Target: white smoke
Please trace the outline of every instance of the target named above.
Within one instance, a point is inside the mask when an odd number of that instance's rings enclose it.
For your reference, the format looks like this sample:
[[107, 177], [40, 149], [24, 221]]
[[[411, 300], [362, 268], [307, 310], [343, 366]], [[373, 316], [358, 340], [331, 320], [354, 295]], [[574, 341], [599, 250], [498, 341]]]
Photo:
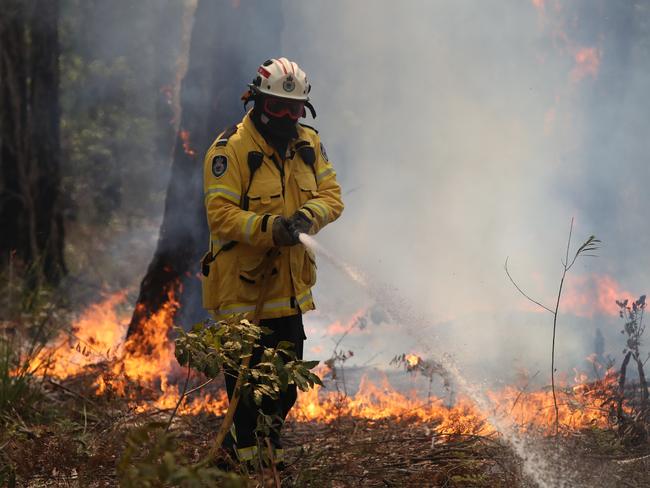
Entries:
[[[634, 230], [636, 242], [648, 242], [648, 230], [639, 224], [649, 201], [640, 184], [628, 185], [624, 199], [618, 199], [622, 177], [609, 178], [612, 161], [597, 167], [586, 157], [599, 152], [649, 144], [638, 133], [609, 140], [593, 136], [606, 125], [590, 118], [595, 103], [618, 108], [620, 118], [649, 122], [635, 106], [642, 96], [639, 80], [649, 77], [648, 61], [633, 65], [626, 99], [600, 98], [591, 92], [597, 80], [588, 75], [577, 82], [571, 74], [576, 64], [570, 49], [555, 42], [549, 21], [529, 2], [350, 2], [336, 1], [285, 2], [284, 55], [299, 61], [313, 83], [312, 98], [319, 115], [315, 122], [344, 189], [346, 209], [341, 219], [316, 236], [327, 248], [393, 287], [432, 321], [421, 325], [425, 337], [485, 371], [498, 370], [518, 358], [527, 368], [546, 371], [550, 349], [551, 314], [527, 312], [530, 308], [505, 277], [502, 264], [509, 255], [512, 274], [538, 299], [553, 306], [571, 218], [575, 216], [574, 245], [594, 233], [606, 243], [596, 259], [579, 261], [572, 273], [611, 273], [629, 289], [642, 293], [648, 282], [647, 268], [629, 267], [629, 263], [649, 260], [639, 245], [631, 246], [623, 234]], [[332, 344], [321, 332], [329, 319], [348, 316], [368, 300], [362, 292], [323, 262], [316, 294], [321, 314], [307, 318], [309, 336], [327, 349]], [[618, 332], [616, 317], [604, 325], [564, 316], [560, 321], [558, 354], [561, 368], [569, 368], [593, 350], [592, 336], [597, 325]], [[410, 337], [395, 323], [345, 339], [351, 348], [362, 348], [360, 362], [382, 351], [385, 358], [416, 346], [420, 338]], [[647, 163], [632, 158], [615, 161], [618, 175], [648, 177]], [[607, 65], [609, 53], [603, 51], [602, 64]]]

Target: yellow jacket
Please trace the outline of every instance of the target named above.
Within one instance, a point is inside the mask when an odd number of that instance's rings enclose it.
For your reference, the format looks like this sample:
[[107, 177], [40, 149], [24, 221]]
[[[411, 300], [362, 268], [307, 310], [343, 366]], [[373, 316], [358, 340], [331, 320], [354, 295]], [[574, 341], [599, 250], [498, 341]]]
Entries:
[[[203, 261], [203, 304], [218, 320], [234, 314], [253, 312], [260, 292], [258, 270], [268, 250], [273, 247], [272, 228], [274, 219], [281, 215], [289, 218], [297, 209], [303, 212], [314, 222], [310, 233], [316, 233], [323, 227], [338, 218], [343, 209], [340, 187], [334, 170], [315, 130], [298, 124], [298, 137], [289, 143], [286, 156], [282, 158], [257, 130], [248, 113], [237, 126], [219, 135], [207, 151], [204, 162], [204, 185], [205, 203], [210, 234], [210, 249]], [[261, 318], [275, 318], [315, 309], [311, 289], [317, 279], [314, 254], [301, 244], [282, 248], [276, 263]], [[251, 177], [251, 165], [259, 167]], [[284, 179], [276, 164], [283, 168]]]

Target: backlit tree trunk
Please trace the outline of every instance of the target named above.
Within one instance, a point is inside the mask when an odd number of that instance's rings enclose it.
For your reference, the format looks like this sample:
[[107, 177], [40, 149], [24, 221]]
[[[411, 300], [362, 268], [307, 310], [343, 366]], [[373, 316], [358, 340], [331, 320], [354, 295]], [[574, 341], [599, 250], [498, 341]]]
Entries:
[[243, 115], [241, 95], [252, 78], [258, 65], [267, 58], [280, 56], [279, 46], [282, 27], [280, 7], [277, 3], [260, 0], [247, 2], [200, 0], [197, 7], [191, 41], [188, 70], [181, 86], [181, 122], [175, 145], [170, 181], [168, 186], [163, 219], [155, 254], [142, 281], [138, 300], [129, 328], [128, 335], [138, 332], [140, 324], [164, 305], [172, 292], [182, 305], [176, 322], [191, 323], [205, 316], [201, 306], [200, 282], [198, 278], [200, 258], [207, 248], [209, 239], [203, 201], [202, 176], [203, 156], [209, 145], [220, 131], [238, 122]]

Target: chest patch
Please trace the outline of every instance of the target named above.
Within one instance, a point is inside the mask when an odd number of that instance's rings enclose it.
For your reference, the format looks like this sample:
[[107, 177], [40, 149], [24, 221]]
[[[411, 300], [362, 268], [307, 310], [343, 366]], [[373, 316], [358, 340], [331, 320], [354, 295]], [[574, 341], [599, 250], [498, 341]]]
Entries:
[[222, 177], [226, 173], [228, 165], [228, 161], [226, 156], [222, 155], [218, 155], [213, 157], [212, 164], [212, 172], [215, 177], [218, 178]]

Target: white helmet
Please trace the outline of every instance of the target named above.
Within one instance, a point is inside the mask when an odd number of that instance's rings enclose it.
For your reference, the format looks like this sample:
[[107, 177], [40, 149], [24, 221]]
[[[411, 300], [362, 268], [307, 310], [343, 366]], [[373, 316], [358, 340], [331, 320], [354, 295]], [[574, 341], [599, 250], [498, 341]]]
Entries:
[[264, 62], [257, 70], [258, 74], [250, 86], [253, 93], [261, 93], [267, 95], [288, 99], [308, 101], [311, 87], [307, 80], [306, 73], [294, 62], [283, 57], [278, 59], [270, 59]]

